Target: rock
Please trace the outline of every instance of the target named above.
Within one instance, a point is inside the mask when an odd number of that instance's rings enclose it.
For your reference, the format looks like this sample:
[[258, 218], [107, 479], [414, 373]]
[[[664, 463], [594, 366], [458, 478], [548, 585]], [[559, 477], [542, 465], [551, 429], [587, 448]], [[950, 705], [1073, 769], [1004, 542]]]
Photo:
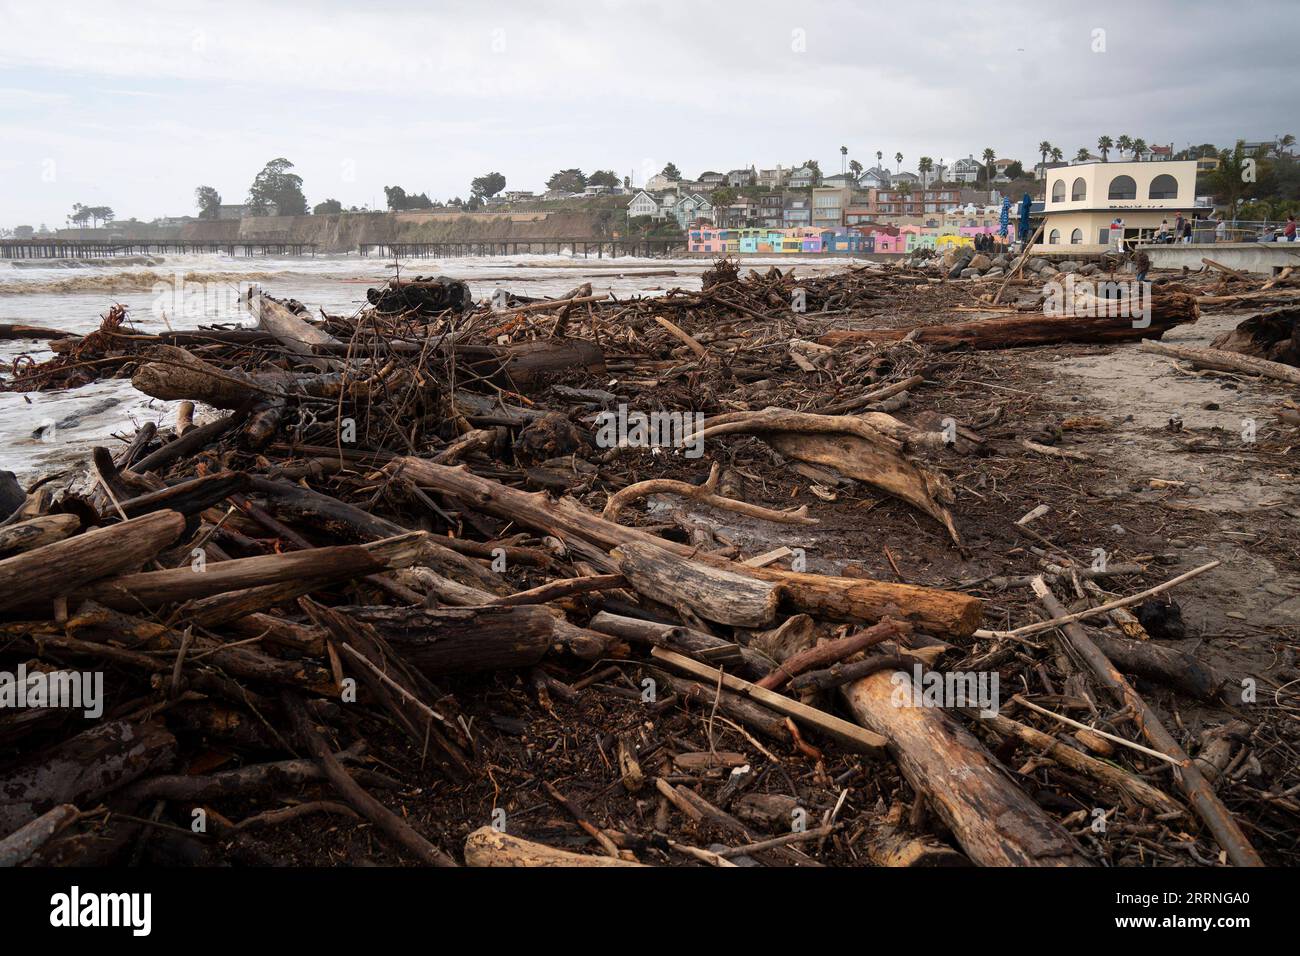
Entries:
[[1095, 263], [1089, 263], [1080, 267], [1079, 273], [1086, 276], [1090, 276], [1100, 271], [1100, 266]]
[[1004, 269], [995, 267], [990, 269], [984, 273], [984, 278], [990, 278], [1001, 277], [1004, 273]]
[[1071, 260], [1067, 260], [1059, 263], [1058, 266], [1060, 272], [1077, 272], [1081, 267], [1081, 263]]
[[992, 264], [988, 256], [978, 252], [970, 261], [970, 267], [982, 272], [990, 268]]
[[1047, 261], [1038, 257], [1030, 259], [1026, 267], [1031, 271], [1038, 272], [1048, 265]]
[[969, 268], [962, 269], [959, 276], [964, 279], [969, 279], [979, 275], [979, 271], [977, 269], [968, 267]]
[[1005, 268], [1010, 264], [1010, 261], [1006, 255], [999, 254], [992, 259], [992, 265], [996, 267]]

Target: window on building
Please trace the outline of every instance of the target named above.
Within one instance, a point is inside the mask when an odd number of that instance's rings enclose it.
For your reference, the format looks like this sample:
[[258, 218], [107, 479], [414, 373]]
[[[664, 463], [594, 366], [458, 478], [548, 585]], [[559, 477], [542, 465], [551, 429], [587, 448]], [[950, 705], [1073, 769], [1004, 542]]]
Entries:
[[1065, 184], [1064, 180], [1056, 180], [1053, 185], [1051, 198], [1052, 202], [1063, 202], [1065, 199]]
[[1081, 229], [1076, 228], [1072, 231], [1070, 240], [1071, 244], [1082, 244], [1083, 234]]
[[1112, 200], [1129, 200], [1136, 199], [1136, 183], [1132, 177], [1125, 175], [1121, 175], [1114, 178], [1110, 184], [1108, 198]]
[[1080, 177], [1075, 179], [1072, 185], [1071, 198], [1072, 201], [1081, 201], [1086, 199], [1086, 184], [1084, 178]]
[[1172, 175], [1160, 174], [1153, 179], [1149, 188], [1149, 199], [1176, 199], [1178, 195], [1178, 187], [1176, 179]]
[[1049, 244], [1059, 244], [1060, 238], [1060, 232], [1058, 229], [1054, 229], [1050, 232], [1048, 240]]

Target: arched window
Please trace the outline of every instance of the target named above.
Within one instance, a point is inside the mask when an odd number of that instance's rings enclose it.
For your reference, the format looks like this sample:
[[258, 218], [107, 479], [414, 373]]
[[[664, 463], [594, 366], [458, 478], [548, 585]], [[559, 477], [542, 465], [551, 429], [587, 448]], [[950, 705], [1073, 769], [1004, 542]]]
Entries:
[[1072, 185], [1071, 198], [1072, 201], [1081, 201], [1086, 199], [1086, 184], [1084, 178], [1080, 177], [1075, 179]]
[[1083, 233], [1081, 229], [1075, 228], [1072, 233], [1070, 240], [1071, 244], [1082, 244]]
[[1152, 181], [1149, 190], [1149, 199], [1176, 199], [1178, 195], [1178, 187], [1176, 179], [1172, 175], [1166, 174], [1157, 175]]
[[1054, 229], [1050, 232], [1048, 240], [1049, 244], [1059, 244], [1060, 238], [1060, 232], [1058, 229]]
[[1136, 199], [1136, 183], [1132, 177], [1125, 175], [1121, 175], [1114, 178], [1110, 184], [1108, 198], [1114, 200], [1129, 200]]
[[1053, 185], [1052, 190], [1052, 202], [1062, 202], [1065, 198], [1065, 184], [1064, 180], [1056, 180]]

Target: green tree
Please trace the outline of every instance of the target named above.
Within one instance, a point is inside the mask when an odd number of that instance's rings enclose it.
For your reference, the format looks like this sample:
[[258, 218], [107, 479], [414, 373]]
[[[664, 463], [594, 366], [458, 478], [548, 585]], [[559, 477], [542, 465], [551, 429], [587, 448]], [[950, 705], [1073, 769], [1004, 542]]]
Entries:
[[675, 163], [670, 162], [665, 165], [661, 171], [661, 175], [672, 181], [681, 181], [682, 175]]
[[1133, 156], [1135, 160], [1146, 150], [1147, 144], [1145, 140], [1141, 138], [1137, 138], [1132, 141], [1131, 148]]
[[1053, 162], [1061, 162], [1063, 155], [1063, 151], [1057, 147], [1052, 147], [1051, 151], [1051, 155]]
[[1045, 140], [1040, 142], [1038, 149], [1040, 156], [1040, 164], [1045, 168], [1047, 160], [1047, 156], [1052, 152], [1053, 148], [1052, 144], [1048, 141]]
[[222, 198], [215, 188], [208, 186], [200, 186], [195, 189], [196, 202], [201, 218], [206, 219], [216, 219], [219, 215], [219, 208], [222, 203]]
[[924, 186], [929, 184], [928, 175], [934, 168], [934, 163], [932, 158], [928, 156], [922, 156], [918, 161], [918, 170], [922, 177], [922, 182]]
[[280, 216], [304, 215], [307, 210], [307, 202], [302, 190], [302, 178], [291, 171], [294, 167], [290, 161], [282, 157], [269, 161], [257, 175], [250, 188], [247, 202], [252, 212], [258, 215], [267, 215], [273, 203], [276, 208], [276, 214]]
[[1013, 161], [1006, 167], [1005, 172], [1009, 179], [1016, 180], [1024, 176], [1024, 171], [1022, 163], [1018, 161]]
[[604, 186], [612, 188], [616, 187], [620, 185], [620, 181], [616, 173], [611, 170], [596, 170], [587, 177], [587, 186]]
[[1132, 150], [1133, 140], [1126, 134], [1122, 134], [1116, 139], [1115, 144], [1119, 152], [1122, 161], [1125, 152]]
[[895, 154], [895, 158], [897, 166], [897, 171], [901, 172], [901, 163], [903, 159], [903, 155], [900, 151]]
[[1080, 147], [1076, 153], [1075, 158], [1075, 163], [1084, 163], [1088, 161], [1090, 153], [1086, 147]]
[[813, 177], [812, 183], [814, 187], [820, 186], [823, 180], [823, 175], [818, 162], [813, 159], [805, 161], [802, 165], [809, 168], [812, 171]]
[[505, 188], [506, 180], [504, 176], [498, 172], [491, 172], [475, 178], [471, 181], [471, 196], [478, 196], [485, 199], [495, 195]]
[[587, 184], [587, 179], [580, 169], [576, 168], [562, 170], [554, 174], [545, 182], [548, 189], [557, 189], [569, 192], [582, 192]]
[[738, 194], [736, 190], [730, 187], [723, 186], [717, 189], [712, 192], [709, 197], [710, 201], [716, 208], [731, 204], [736, 199]]
[[861, 176], [864, 170], [862, 164], [855, 159], [849, 162], [849, 170], [855, 180]]
[[986, 188], [991, 188], [991, 182], [993, 163], [996, 157], [995, 151], [991, 147], [987, 147], [983, 150], [982, 157], [984, 164], [986, 183]]
[[1237, 219], [1240, 206], [1252, 184], [1247, 182], [1247, 170], [1251, 168], [1255, 161], [1246, 154], [1243, 140], [1238, 140], [1232, 150], [1222, 149], [1219, 154], [1219, 165], [1208, 177], [1211, 187], [1221, 199], [1226, 199], [1232, 219]]
[[1103, 162], [1107, 162], [1109, 150], [1114, 147], [1114, 143], [1109, 135], [1103, 135], [1098, 138], [1097, 146]]
[[330, 198], [325, 200], [313, 207], [312, 212], [316, 215], [324, 215], [342, 213], [342, 204], [338, 200]]
[[401, 210], [406, 208], [407, 196], [405, 191], [401, 186], [384, 186], [383, 188], [386, 198], [386, 202], [389, 209], [394, 211]]

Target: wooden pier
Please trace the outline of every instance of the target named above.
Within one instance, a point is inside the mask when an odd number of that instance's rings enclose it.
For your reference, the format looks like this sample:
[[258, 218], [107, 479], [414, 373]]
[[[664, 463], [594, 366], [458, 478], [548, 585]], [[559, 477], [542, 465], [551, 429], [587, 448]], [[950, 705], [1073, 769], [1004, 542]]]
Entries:
[[21, 240], [9, 238], [0, 240], [0, 258], [14, 259], [101, 259], [143, 255], [184, 254], [223, 254], [233, 257], [265, 257], [274, 256], [293, 257], [312, 256], [316, 254], [317, 244], [274, 240], [207, 241], [170, 239], [164, 240], [122, 239], [91, 240], [39, 238]]
[[568, 239], [458, 240], [439, 242], [361, 243], [358, 249], [360, 256], [381, 255], [404, 259], [419, 258], [450, 258], [476, 256], [505, 256], [525, 254], [563, 254], [567, 248], [574, 256], [605, 258], [623, 256], [650, 257], [686, 252], [686, 240], [666, 239], [612, 239], [580, 238]]

